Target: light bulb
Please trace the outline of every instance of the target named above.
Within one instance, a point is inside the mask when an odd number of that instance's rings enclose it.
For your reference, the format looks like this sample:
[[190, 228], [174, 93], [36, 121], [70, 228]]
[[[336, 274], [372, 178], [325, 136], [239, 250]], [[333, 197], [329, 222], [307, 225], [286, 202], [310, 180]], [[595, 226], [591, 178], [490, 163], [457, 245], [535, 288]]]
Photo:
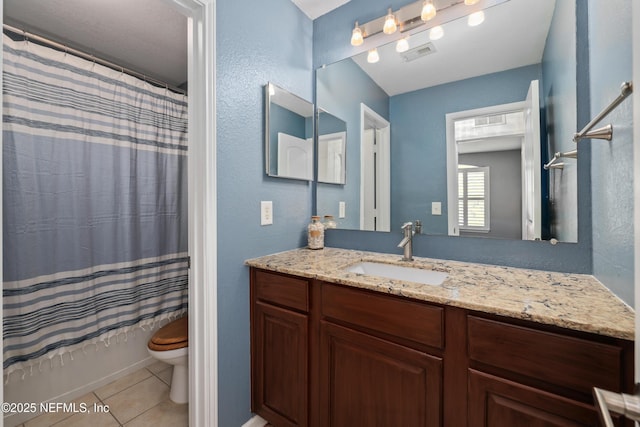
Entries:
[[406, 52], [409, 48], [409, 44], [407, 38], [402, 38], [397, 41], [396, 48], [396, 52], [401, 53]]
[[383, 28], [383, 32], [386, 34], [391, 34], [395, 33], [397, 29], [397, 25], [393, 14], [391, 8], [389, 8], [388, 13], [388, 15], [386, 16]]
[[464, 0], [464, 4], [467, 5], [473, 5], [479, 2], [479, 0]]
[[430, 30], [429, 34], [430, 40], [437, 40], [443, 37], [444, 33], [443, 27], [441, 26], [435, 26]]
[[367, 62], [370, 63], [376, 63], [380, 60], [378, 52], [376, 48], [375, 48], [368, 50]]
[[358, 25], [358, 23], [356, 20], [355, 27], [352, 32], [351, 43], [351, 45], [355, 46], [359, 46], [364, 43], [363, 42], [364, 40], [363, 36], [362, 31]]
[[468, 25], [472, 27], [475, 26], [480, 25], [485, 20], [485, 16], [483, 11], [479, 11], [471, 14], [468, 17]]
[[423, 6], [421, 14], [421, 18], [423, 21], [427, 21], [433, 19], [436, 15], [437, 12], [435, 7], [433, 4], [432, 0], [425, 0], [423, 4]]

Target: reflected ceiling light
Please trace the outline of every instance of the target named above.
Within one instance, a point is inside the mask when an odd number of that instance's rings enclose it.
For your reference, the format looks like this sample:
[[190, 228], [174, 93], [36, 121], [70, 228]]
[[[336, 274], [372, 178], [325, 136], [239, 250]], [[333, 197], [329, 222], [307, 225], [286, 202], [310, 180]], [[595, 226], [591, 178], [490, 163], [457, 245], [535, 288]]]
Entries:
[[360, 27], [359, 28], [358, 23], [356, 20], [355, 25], [355, 27], [352, 32], [351, 43], [351, 45], [355, 46], [359, 46], [362, 45], [364, 40], [362, 31]]
[[392, 34], [396, 32], [397, 28], [395, 17], [392, 12], [391, 7], [390, 9], [389, 7], [387, 16], [386, 16], [383, 28], [383, 32], [386, 34]]
[[376, 63], [380, 60], [378, 52], [376, 48], [375, 48], [368, 50], [367, 62], [370, 63]]
[[479, 11], [471, 14], [468, 17], [468, 25], [473, 27], [474, 26], [480, 25], [485, 19], [485, 15], [483, 11]]
[[429, 33], [430, 40], [437, 40], [443, 37], [444, 33], [443, 27], [439, 25], [432, 28]]
[[409, 48], [409, 44], [407, 38], [401, 38], [403, 39], [399, 39], [396, 44], [396, 52], [401, 53], [406, 52]]
[[464, 4], [467, 5], [473, 5], [479, 2], [479, 0], [464, 0]]
[[425, 0], [423, 4], [423, 6], [421, 14], [421, 18], [423, 21], [427, 21], [433, 19], [436, 15], [437, 12], [432, 0]]

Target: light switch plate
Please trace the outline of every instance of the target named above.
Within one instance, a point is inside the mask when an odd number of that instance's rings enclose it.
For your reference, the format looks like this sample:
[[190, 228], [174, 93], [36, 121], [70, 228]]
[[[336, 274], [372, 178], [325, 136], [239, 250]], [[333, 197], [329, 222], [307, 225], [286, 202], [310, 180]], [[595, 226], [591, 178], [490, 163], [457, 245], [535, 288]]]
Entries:
[[339, 204], [339, 218], [345, 218], [346, 214], [346, 205], [344, 201], [340, 201]]
[[261, 225], [269, 225], [273, 224], [273, 205], [272, 201], [261, 201]]
[[432, 202], [432, 215], [441, 215], [441, 202]]

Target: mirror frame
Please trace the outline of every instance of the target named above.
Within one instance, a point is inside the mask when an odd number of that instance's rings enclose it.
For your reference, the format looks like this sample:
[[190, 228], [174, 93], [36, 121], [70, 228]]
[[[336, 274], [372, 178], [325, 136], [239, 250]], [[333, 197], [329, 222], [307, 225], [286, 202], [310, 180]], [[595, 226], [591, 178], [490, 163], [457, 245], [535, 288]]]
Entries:
[[[314, 104], [270, 82], [264, 86], [265, 111], [264, 112], [264, 146], [265, 168], [265, 174], [270, 177], [307, 181], [314, 182], [314, 173], [316, 158], [315, 130], [316, 126], [315, 119], [315, 112]], [[311, 137], [306, 139], [311, 139], [311, 163], [310, 178], [305, 178], [275, 174], [271, 173], [271, 139], [270, 135], [271, 129], [270, 123], [272, 98], [276, 95], [276, 93], [288, 100], [288, 104], [296, 106], [291, 108], [278, 104], [281, 107], [308, 119], [311, 127], [310, 132]], [[310, 112], [307, 114], [301, 110], [308, 108]]]
[[[355, 50], [356, 53], [351, 53], [351, 50], [347, 51], [337, 51], [337, 53], [333, 52], [331, 54], [321, 55], [320, 60], [316, 62], [323, 64], [318, 67], [318, 71], [320, 68], [324, 68], [330, 65], [338, 63], [361, 54], [366, 53], [366, 48], [370, 48], [374, 46], [373, 44], [378, 41], [378, 37], [373, 37], [367, 42], [369, 43], [368, 47], [365, 43], [365, 47]], [[549, 227], [548, 223], [544, 223], [547, 224], [543, 228], [541, 232], [541, 237], [547, 239], [551, 238], [551, 240], [556, 241], [553, 237], [556, 235], [550, 235]], [[550, 215], [549, 209], [544, 200], [541, 202], [542, 210], [542, 216]], [[575, 224], [574, 224], [576, 228], [581, 228], [581, 222], [577, 218], [577, 212], [579, 208], [577, 205], [575, 209], [575, 215], [572, 217], [575, 218]], [[543, 177], [541, 184], [548, 191], [549, 182], [549, 177]], [[577, 72], [579, 59], [579, 52], [576, 52], [576, 79], [577, 77]], [[575, 243], [578, 241], [577, 237], [573, 239], [562, 240], [562, 242]], [[577, 21], [575, 30], [576, 34], [576, 40], [579, 36], [578, 34], [580, 29]], [[323, 102], [317, 96], [319, 92], [316, 92], [316, 99], [318, 103]], [[498, 4], [502, 4], [504, 2], [496, 2], [496, 3], [486, 7], [491, 7]], [[502, 240], [511, 240], [511, 238], [505, 239], [501, 237], [494, 237]], [[351, 228], [347, 227], [346, 230], [357, 230], [357, 228]], [[486, 237], [484, 236], [477, 236], [466, 236], [469, 237]], [[385, 43], [391, 44], [394, 41], [392, 40]], [[507, 102], [516, 102], [509, 100], [504, 100]], [[576, 87], [577, 91], [579, 92], [580, 88]], [[576, 48], [578, 48], [578, 44], [576, 41]], [[530, 239], [533, 240], [537, 240], [540, 238]], [[545, 148], [543, 143], [541, 148]], [[359, 230], [364, 230], [361, 226]], [[540, 153], [544, 156], [545, 152]], [[424, 29], [421, 31], [425, 31], [429, 29]], [[316, 77], [316, 85], [318, 84]], [[539, 89], [542, 90], [542, 85]], [[522, 240], [521, 238], [516, 240]], [[578, 8], [577, 4], [575, 7]], [[320, 192], [318, 190], [318, 195]], [[574, 192], [577, 193], [577, 190]]]

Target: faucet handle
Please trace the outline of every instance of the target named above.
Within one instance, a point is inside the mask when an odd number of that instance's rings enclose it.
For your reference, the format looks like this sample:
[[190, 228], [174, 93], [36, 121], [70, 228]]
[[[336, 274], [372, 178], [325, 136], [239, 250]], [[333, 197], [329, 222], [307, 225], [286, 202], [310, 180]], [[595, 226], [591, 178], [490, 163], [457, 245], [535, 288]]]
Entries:
[[403, 224], [401, 228], [402, 230], [411, 229], [412, 229], [413, 225], [413, 223], [411, 222], [407, 222]]

